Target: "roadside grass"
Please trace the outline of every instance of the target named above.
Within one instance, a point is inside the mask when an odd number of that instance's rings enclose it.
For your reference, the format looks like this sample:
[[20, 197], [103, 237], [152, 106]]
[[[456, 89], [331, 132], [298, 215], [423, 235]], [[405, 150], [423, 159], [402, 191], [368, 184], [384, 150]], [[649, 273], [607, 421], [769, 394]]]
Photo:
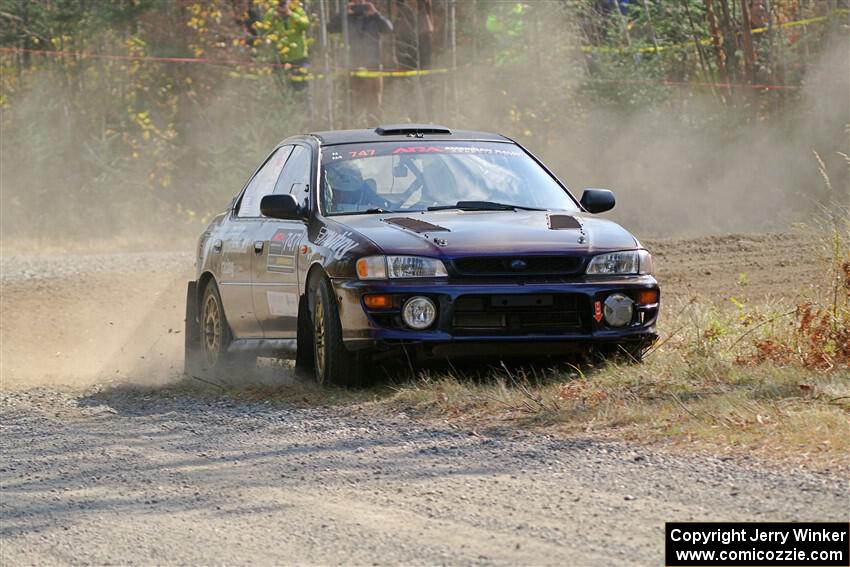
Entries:
[[654, 354], [642, 365], [615, 363], [576, 373], [555, 369], [544, 372], [506, 368], [483, 381], [470, 380], [456, 374], [426, 375], [399, 387], [393, 395], [379, 401], [377, 405], [423, 417], [440, 418], [475, 432], [510, 423], [523, 427], [554, 429], [565, 434], [583, 434], [620, 438], [636, 442], [659, 443], [726, 454], [756, 454], [769, 460], [785, 461], [815, 469], [850, 470], [850, 371], [823, 372], [779, 367], [771, 363], [742, 367], [732, 361], [687, 357], [673, 347]]

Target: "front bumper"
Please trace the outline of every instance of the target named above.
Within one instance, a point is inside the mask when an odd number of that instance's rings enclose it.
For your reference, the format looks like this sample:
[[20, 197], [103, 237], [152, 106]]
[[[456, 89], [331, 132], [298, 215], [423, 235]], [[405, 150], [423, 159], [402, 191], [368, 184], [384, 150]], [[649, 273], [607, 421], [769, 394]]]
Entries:
[[[382, 281], [332, 280], [338, 303], [344, 343], [349, 350], [392, 348], [402, 345], [425, 345], [447, 351], [474, 354], [484, 344], [491, 346], [483, 349], [485, 355], [492, 347], [519, 346], [519, 351], [534, 354], [561, 352], [567, 346], [583, 347], [602, 343], [651, 342], [657, 338], [655, 328], [660, 302], [636, 306], [632, 323], [624, 327], [610, 327], [595, 314], [595, 305], [612, 293], [620, 292], [636, 298], [641, 290], [658, 290], [657, 280], [650, 276], [625, 276], [605, 279], [589, 278], [541, 282], [522, 282], [499, 280], [477, 280], [420, 281], [412, 280]], [[518, 296], [554, 297], [556, 306], [561, 298], [569, 298], [570, 308], [578, 318], [573, 324], [546, 328], [525, 327], [506, 323], [502, 330], [486, 329], [479, 331], [465, 327], [461, 332], [458, 327], [459, 300], [470, 296], [507, 298], [509, 302]], [[363, 304], [363, 296], [368, 294], [391, 294], [401, 300], [416, 295], [428, 296], [435, 302], [438, 312], [437, 321], [428, 329], [420, 331], [406, 328], [396, 316], [399, 310], [370, 310]], [[535, 311], [537, 317], [546, 316], [546, 306]], [[508, 310], [506, 320], [513, 317]]]

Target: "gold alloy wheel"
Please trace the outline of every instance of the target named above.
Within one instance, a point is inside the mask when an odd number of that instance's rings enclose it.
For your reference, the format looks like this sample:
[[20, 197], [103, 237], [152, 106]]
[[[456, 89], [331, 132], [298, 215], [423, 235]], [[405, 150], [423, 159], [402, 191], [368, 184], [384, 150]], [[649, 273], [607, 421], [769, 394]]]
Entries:
[[208, 368], [213, 368], [216, 364], [218, 360], [221, 346], [222, 322], [221, 311], [218, 302], [213, 294], [208, 294], [204, 306], [203, 334], [202, 341], [206, 363]]
[[325, 326], [325, 319], [321, 293], [317, 293], [315, 300], [314, 320], [313, 324], [314, 330], [314, 346], [316, 358], [316, 366], [315, 371], [319, 382], [323, 382], [325, 369], [325, 351], [326, 347]]

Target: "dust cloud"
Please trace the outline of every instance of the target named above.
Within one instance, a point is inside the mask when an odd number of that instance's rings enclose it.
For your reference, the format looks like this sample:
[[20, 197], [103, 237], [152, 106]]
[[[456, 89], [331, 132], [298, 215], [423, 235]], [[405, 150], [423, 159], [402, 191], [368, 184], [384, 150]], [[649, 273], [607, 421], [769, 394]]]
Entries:
[[0, 386], [5, 387], [60, 384], [74, 386], [132, 380], [154, 384], [171, 380], [182, 371], [183, 319], [185, 284], [191, 277], [191, 261], [187, 255], [167, 254], [132, 254], [112, 255], [67, 253], [62, 255], [47, 254], [30, 257], [11, 256], [2, 258], [3, 275], [0, 308]]
[[[585, 187], [604, 187], [614, 190], [619, 203], [610, 216], [643, 237], [669, 237], [790, 230], [795, 223], [806, 223], [832, 209], [848, 210], [850, 203], [850, 182], [847, 156], [850, 152], [850, 71], [848, 37], [839, 38], [809, 71], [796, 100], [782, 102], [779, 110], [766, 108], [787, 93], [754, 93], [750, 88], [713, 92], [706, 87], [665, 86], [664, 102], [645, 100], [641, 105], [613, 107], [609, 104], [589, 104], [580, 93], [571, 93], [585, 105], [577, 111], [565, 111], [563, 121], [540, 137], [522, 135], [522, 124], [508, 132], [542, 158], [578, 197]], [[485, 113], [464, 126], [491, 130], [492, 118]], [[517, 76], [504, 84], [533, 84], [533, 76]], [[819, 157], [823, 162], [832, 187], [827, 186], [819, 169]]]

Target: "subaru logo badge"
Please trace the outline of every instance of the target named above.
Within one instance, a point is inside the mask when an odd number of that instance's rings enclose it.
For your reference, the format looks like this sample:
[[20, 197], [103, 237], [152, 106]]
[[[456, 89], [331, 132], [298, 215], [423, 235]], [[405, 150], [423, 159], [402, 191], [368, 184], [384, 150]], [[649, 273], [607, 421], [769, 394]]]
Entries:
[[528, 264], [525, 260], [519, 259], [515, 259], [510, 262], [510, 269], [517, 271], [525, 270]]

